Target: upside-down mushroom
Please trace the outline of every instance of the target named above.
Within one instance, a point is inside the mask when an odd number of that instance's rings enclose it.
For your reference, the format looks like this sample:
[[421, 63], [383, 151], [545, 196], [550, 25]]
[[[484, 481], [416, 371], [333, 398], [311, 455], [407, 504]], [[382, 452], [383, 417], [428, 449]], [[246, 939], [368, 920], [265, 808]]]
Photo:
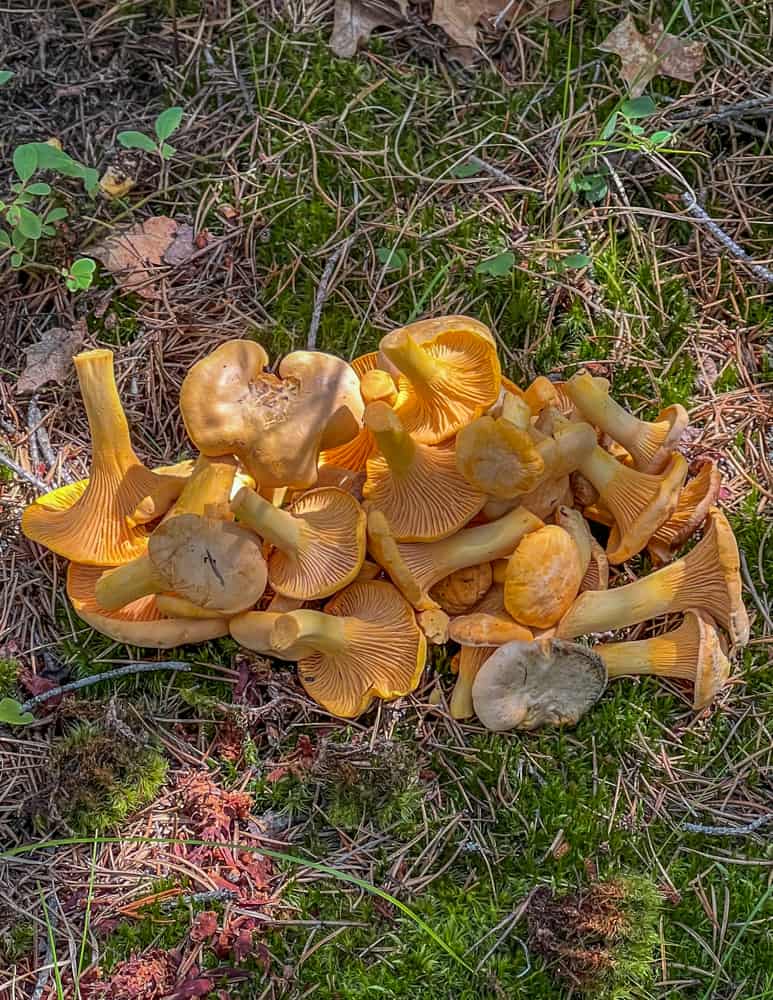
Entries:
[[732, 667], [722, 647], [720, 637], [709, 616], [700, 611], [686, 610], [682, 624], [676, 629], [649, 639], [625, 642], [596, 644], [592, 648], [604, 661], [609, 678], [649, 674], [687, 680], [693, 683], [693, 709], [698, 710], [709, 704], [726, 683]]
[[366, 535], [366, 515], [353, 496], [334, 488], [320, 488], [303, 493], [287, 510], [279, 510], [252, 490], [242, 488], [231, 503], [231, 509], [240, 522], [273, 546], [268, 558], [268, 570], [271, 586], [279, 594], [305, 600], [328, 597], [357, 578], [365, 557]]
[[96, 597], [102, 607], [114, 611], [144, 595], [171, 592], [219, 615], [235, 614], [254, 605], [264, 593], [267, 580], [267, 571], [259, 539], [246, 529], [218, 518], [186, 513], [166, 519], [151, 535], [145, 555], [105, 573], [96, 584]]
[[563, 528], [557, 525], [547, 525], [522, 537], [508, 562], [504, 587], [505, 610], [519, 623], [540, 628], [548, 628], [556, 623], [571, 605], [577, 594], [587, 565], [583, 565], [581, 554], [572, 536]]
[[415, 690], [426, 661], [426, 639], [418, 625], [412, 608], [391, 583], [376, 581], [349, 585], [326, 604], [323, 612], [302, 610], [280, 616], [274, 624], [271, 639], [272, 648], [279, 653], [305, 646], [315, 651], [298, 659], [299, 679], [311, 697], [330, 712], [341, 717], [352, 718], [364, 712], [375, 698], [394, 699]]
[[131, 524], [138, 525], [145, 524], [164, 516], [177, 500], [188, 481], [194, 469], [194, 462], [190, 460], [183, 460], [177, 463], [170, 465], [156, 467], [151, 471], [164, 478], [154, 493], [144, 498], [137, 506], [128, 517]]
[[[320, 469], [332, 466], [357, 472], [364, 471], [368, 460], [376, 455], [378, 450], [376, 441], [369, 427], [363, 426], [352, 440], [340, 446], [321, 452], [319, 457]], [[360, 392], [365, 405], [378, 402], [391, 407], [397, 398], [397, 390], [394, 380], [387, 372], [377, 369], [371, 369], [360, 377]]]
[[359, 381], [352, 367], [340, 359], [320, 352], [300, 351], [287, 355], [279, 365], [278, 377], [264, 371], [269, 359], [261, 346], [248, 340], [230, 340], [192, 366], [181, 386], [180, 407], [189, 436], [204, 455], [236, 454], [261, 488], [306, 487], [315, 483], [320, 450], [336, 447], [352, 439], [360, 429], [364, 406], [359, 391]]
[[453, 615], [463, 614], [477, 604], [489, 590], [493, 581], [492, 564], [487, 562], [482, 564], [463, 568], [455, 571], [434, 584], [430, 590], [430, 597], [447, 613]]
[[587, 522], [580, 511], [565, 505], [560, 505], [556, 511], [555, 516], [555, 523], [569, 533], [576, 545], [580, 559], [580, 564], [584, 576], [590, 564], [594, 539], [591, 533]]
[[384, 402], [373, 402], [366, 407], [365, 424], [377, 444], [378, 453], [367, 461], [367, 478], [363, 488], [364, 506], [380, 510], [387, 517], [396, 540], [413, 542], [437, 540], [451, 535], [466, 525], [482, 508], [486, 499], [485, 495], [471, 486], [457, 469], [454, 442], [447, 442], [433, 447], [416, 442], [405, 430], [396, 412]]
[[698, 474], [683, 487], [679, 495], [677, 506], [667, 521], [658, 528], [648, 542], [647, 550], [657, 564], [669, 562], [680, 548], [702, 524], [718, 496], [721, 483], [721, 476], [715, 464], [707, 460], [702, 466]]
[[281, 651], [274, 648], [270, 642], [274, 626], [281, 615], [291, 613], [287, 611], [280, 612], [268, 611], [246, 611], [232, 617], [228, 621], [229, 634], [238, 644], [262, 655], [288, 661], [294, 661], [314, 655], [314, 650], [307, 646], [291, 646]]
[[560, 621], [557, 632], [560, 637], [567, 638], [629, 626], [665, 614], [693, 609], [706, 612], [728, 632], [733, 644], [744, 646], [749, 640], [749, 620], [743, 604], [738, 549], [732, 530], [724, 514], [715, 506], [709, 510], [704, 537], [687, 555], [639, 580], [611, 590], [582, 593]]
[[551, 516], [560, 505], [564, 504], [568, 505], [572, 502], [569, 475], [564, 475], [557, 479], [545, 478], [531, 491], [506, 501], [490, 500], [484, 507], [481, 514], [490, 521], [494, 521], [517, 507], [523, 507], [544, 521]]
[[368, 545], [373, 558], [383, 567], [406, 598], [420, 611], [438, 606], [428, 592], [439, 581], [457, 570], [486, 563], [511, 553], [524, 535], [542, 526], [542, 521], [526, 510], [517, 508], [495, 522], [464, 529], [451, 538], [429, 543], [400, 543], [394, 538], [387, 520], [380, 511], [372, 510], [368, 516]]
[[472, 696], [475, 713], [486, 728], [493, 731], [522, 730], [529, 731], [544, 725], [575, 725], [600, 697], [606, 687], [606, 671], [600, 657], [583, 646], [551, 639], [529, 642], [514, 641], [501, 646], [486, 660], [473, 683]]
[[129, 561], [144, 552], [148, 538], [146, 529], [129, 522], [129, 516], [142, 500], [168, 490], [171, 480], [150, 470], [139, 461], [131, 445], [128, 425], [116, 388], [113, 365], [113, 353], [108, 350], [90, 350], [77, 355], [74, 360], [92, 440], [92, 456], [90, 473], [84, 489], [78, 483], [59, 489], [29, 505], [22, 515], [21, 528], [26, 537], [79, 564], [109, 566]]
[[117, 610], [111, 611], [102, 607], [97, 600], [95, 593], [96, 584], [105, 571], [105, 567], [89, 566], [70, 563], [67, 572], [67, 593], [73, 608], [80, 618], [95, 630], [116, 641], [132, 645], [164, 649], [187, 644], [204, 642], [228, 635], [228, 621], [210, 613], [209, 618], [196, 620], [188, 616], [162, 615], [153, 595], [144, 596]]
[[500, 390], [501, 372], [495, 344], [488, 329], [477, 321], [461, 316], [449, 316], [412, 324], [394, 331], [382, 338], [380, 350], [401, 372], [395, 409], [405, 429], [418, 441], [425, 444], [437, 444], [452, 437], [471, 420], [479, 416], [497, 400]]
[[586, 372], [580, 372], [565, 384], [564, 389], [584, 418], [624, 446], [633, 458], [637, 469], [643, 472], [655, 475], [664, 470], [689, 421], [687, 413], [681, 405], [675, 404], [662, 410], [655, 422], [642, 421], [632, 415], [619, 404]]
[[580, 592], [586, 591], [607, 590], [609, 580], [609, 563], [605, 550], [593, 537], [591, 543], [591, 555], [588, 567], [580, 585]]

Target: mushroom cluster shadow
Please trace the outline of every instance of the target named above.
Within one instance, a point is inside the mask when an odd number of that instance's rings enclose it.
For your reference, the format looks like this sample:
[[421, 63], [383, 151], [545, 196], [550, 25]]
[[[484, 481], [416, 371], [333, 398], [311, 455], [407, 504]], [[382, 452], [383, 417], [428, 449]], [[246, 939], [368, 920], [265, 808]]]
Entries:
[[[180, 409], [196, 458], [149, 470], [134, 453], [109, 350], [87, 350], [74, 359], [91, 436], [90, 477], [41, 496], [24, 511], [21, 526], [25, 536], [68, 560], [67, 593], [74, 611], [87, 625], [117, 641], [160, 650], [226, 636], [262, 656], [297, 663], [298, 677], [310, 698], [331, 715], [354, 719], [378, 701], [412, 696], [459, 720], [474, 718], [492, 731], [575, 725], [617, 677], [655, 674], [688, 686], [693, 709], [703, 711], [730, 682], [732, 655], [749, 640], [749, 620], [743, 604], [738, 550], [729, 521], [717, 505], [721, 474], [710, 460], [692, 470], [678, 448], [689, 417], [678, 404], [661, 410], [653, 423], [632, 414], [612, 397], [609, 382], [581, 371], [563, 383], [542, 376], [522, 387], [502, 373], [495, 337], [478, 319], [454, 315], [419, 321], [386, 334], [377, 350], [349, 362], [319, 351], [293, 351], [271, 368], [267, 352], [254, 340], [228, 340], [191, 367], [181, 386]], [[443, 676], [427, 677], [428, 645], [447, 645], [456, 679], [449, 693]]]

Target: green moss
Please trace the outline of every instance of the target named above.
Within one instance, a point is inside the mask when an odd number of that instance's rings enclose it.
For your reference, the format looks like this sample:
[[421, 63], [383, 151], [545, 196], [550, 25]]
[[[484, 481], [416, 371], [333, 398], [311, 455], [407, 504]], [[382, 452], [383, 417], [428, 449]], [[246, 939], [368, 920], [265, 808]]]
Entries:
[[0, 659], [0, 698], [7, 697], [16, 697], [18, 694], [18, 678], [21, 667], [20, 663], [14, 659]]
[[10, 965], [32, 954], [35, 937], [35, 927], [31, 921], [20, 920], [15, 923], [5, 932], [0, 935], [0, 959]]

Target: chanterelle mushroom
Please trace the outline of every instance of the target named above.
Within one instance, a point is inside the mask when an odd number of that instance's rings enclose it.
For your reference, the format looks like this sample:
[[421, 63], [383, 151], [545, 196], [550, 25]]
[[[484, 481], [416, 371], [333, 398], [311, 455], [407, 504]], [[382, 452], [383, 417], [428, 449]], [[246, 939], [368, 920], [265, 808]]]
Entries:
[[572, 536], [563, 528], [557, 525], [547, 525], [523, 537], [509, 559], [505, 578], [504, 591], [505, 606], [509, 614], [519, 623], [540, 628], [547, 628], [555, 624], [570, 606], [578, 592], [587, 564], [583, 565], [581, 554]]
[[[367, 461], [377, 453], [377, 444], [371, 431], [367, 426], [363, 426], [352, 440], [340, 446], [321, 452], [319, 459], [321, 468], [332, 466], [357, 472], [365, 470]], [[380, 402], [391, 407], [395, 402], [397, 395], [397, 388], [391, 375], [374, 367], [360, 374], [360, 392], [365, 406], [371, 403]], [[357, 371], [357, 361], [362, 359], [357, 359], [351, 364]], [[377, 354], [363, 356], [378, 358]]]
[[497, 400], [500, 390], [501, 372], [494, 341], [488, 329], [476, 320], [462, 316], [447, 316], [418, 322], [394, 331], [383, 338], [380, 345], [381, 351], [401, 372], [395, 409], [404, 427], [417, 441], [427, 444], [435, 444], [449, 439], [471, 420], [479, 416]]
[[705, 536], [688, 554], [651, 574], [627, 585], [609, 590], [582, 593], [560, 621], [556, 634], [564, 638], [626, 627], [664, 614], [694, 609], [705, 611], [729, 633], [734, 644], [745, 645], [749, 637], [749, 620], [743, 604], [738, 549], [732, 530], [724, 514], [717, 508], [710, 508]]
[[353, 581], [361, 569], [365, 556], [366, 515], [352, 495], [335, 488], [327, 487], [309, 491], [301, 495], [288, 510], [280, 510], [251, 490], [243, 488], [234, 499], [230, 507], [238, 520], [274, 547], [268, 558], [269, 579], [274, 590], [280, 594], [306, 600], [317, 599], [329, 596]]
[[467, 482], [457, 469], [454, 442], [447, 442], [433, 447], [416, 442], [405, 430], [395, 411], [384, 402], [372, 402], [365, 410], [365, 424], [377, 444], [378, 453], [367, 461], [367, 476], [363, 491], [364, 507], [381, 510], [389, 522], [395, 538], [401, 541], [433, 541], [451, 535], [466, 525], [483, 507], [486, 497]]
[[280, 616], [274, 624], [271, 645], [278, 653], [305, 646], [314, 650], [313, 654], [299, 659], [298, 666], [300, 680], [312, 698], [333, 714], [348, 718], [355, 717], [366, 710], [374, 698], [393, 699], [413, 691], [417, 685], [426, 661], [426, 639], [418, 625], [412, 608], [390, 583], [376, 581], [352, 584], [326, 604], [324, 612], [301, 610]]
[[212, 614], [207, 619], [195, 620], [189, 617], [163, 616], [158, 608], [152, 595], [142, 597], [115, 611], [110, 611], [102, 607], [96, 599], [95, 586], [105, 571], [104, 567], [86, 566], [70, 563], [67, 573], [67, 594], [77, 615], [92, 628], [116, 641], [137, 646], [164, 649], [187, 644], [205, 642], [228, 634], [228, 623], [226, 619]]
[[223, 615], [235, 614], [254, 605], [264, 592], [267, 580], [267, 571], [259, 540], [249, 531], [232, 523], [195, 514], [180, 514], [165, 521], [151, 534], [146, 555], [105, 573], [96, 585], [96, 596], [101, 606], [110, 610], [118, 609], [144, 595], [171, 591], [201, 607]]
[[491, 563], [487, 562], [481, 564], [463, 568], [455, 571], [434, 584], [430, 591], [430, 596], [443, 610], [452, 615], [458, 615], [467, 612], [481, 600], [491, 587], [493, 576]]
[[581, 645], [549, 639], [530, 642], [512, 642], [502, 646], [487, 659], [473, 683], [472, 695], [475, 712], [485, 727], [493, 731], [532, 730], [544, 725], [575, 725], [603, 693], [606, 685], [606, 671], [600, 657]]
[[693, 706], [697, 711], [709, 704], [727, 681], [731, 667], [720, 642], [720, 638], [709, 616], [702, 612], [687, 610], [682, 625], [676, 629], [650, 639], [626, 642], [597, 644], [592, 648], [603, 660], [610, 678], [649, 674], [688, 680], [694, 684]]
[[564, 389], [584, 418], [624, 446], [633, 458], [637, 469], [653, 475], [662, 472], [688, 423], [688, 415], [681, 405], [675, 404], [663, 410], [654, 423], [642, 421], [632, 415], [621, 406], [586, 372], [581, 372], [565, 383]]
[[236, 454], [260, 487], [308, 487], [316, 482], [318, 457], [321, 449], [336, 447], [354, 438], [361, 426], [363, 407], [358, 378], [349, 364], [331, 355], [303, 350], [285, 356], [279, 367], [279, 378], [264, 371], [268, 358], [262, 347], [249, 340], [229, 340], [193, 366], [183, 382], [179, 402], [188, 434], [204, 455]]
[[395, 540], [387, 520], [381, 512], [373, 510], [368, 514], [368, 543], [372, 556], [386, 571], [408, 600], [420, 611], [438, 606], [428, 593], [438, 581], [460, 569], [485, 563], [509, 554], [525, 534], [542, 526], [541, 520], [526, 510], [517, 508], [495, 522], [464, 529], [450, 538], [428, 543], [400, 543]]
[[148, 536], [144, 528], [130, 523], [128, 517], [142, 500], [170, 487], [169, 479], [151, 472], [139, 461], [132, 448], [127, 421], [117, 393], [113, 368], [113, 353], [108, 350], [90, 350], [77, 355], [74, 360], [92, 439], [92, 460], [89, 479], [81, 491], [78, 484], [62, 488], [30, 505], [24, 512], [21, 522], [22, 531], [28, 538], [77, 563], [106, 566], [127, 562], [145, 551]]
[[698, 474], [684, 486], [679, 495], [677, 506], [667, 521], [660, 526], [648, 542], [647, 550], [656, 563], [665, 563], [670, 561], [679, 549], [693, 534], [706, 518], [708, 511], [716, 501], [721, 483], [720, 473], [714, 463], [705, 461]]

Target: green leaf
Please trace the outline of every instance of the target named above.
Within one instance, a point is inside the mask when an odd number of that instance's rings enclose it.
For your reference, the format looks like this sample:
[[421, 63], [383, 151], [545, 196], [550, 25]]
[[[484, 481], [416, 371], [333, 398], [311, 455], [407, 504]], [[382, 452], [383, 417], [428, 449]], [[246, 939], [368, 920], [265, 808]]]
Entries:
[[95, 169], [86, 167], [74, 160], [70, 156], [59, 149], [46, 143], [30, 143], [37, 151], [39, 169], [50, 169], [62, 175], [82, 179], [87, 190], [91, 191], [98, 185], [98, 173]]
[[6, 214], [8, 223], [15, 227], [18, 225], [20, 214], [20, 207], [16, 204], [12, 204], [8, 209]]
[[38, 154], [34, 143], [32, 144], [24, 144], [15, 148], [13, 155], [13, 165], [17, 175], [23, 181], [28, 180], [34, 173], [38, 165]]
[[0, 70], [0, 85], [3, 85], [9, 81], [14, 75], [12, 71], [6, 70]]
[[673, 132], [665, 130], [661, 131], [657, 131], [649, 137], [651, 143], [655, 145], [661, 145], [669, 141], [673, 138]]
[[630, 119], [640, 119], [645, 118], [656, 112], [657, 107], [653, 99], [648, 96], [642, 96], [624, 101], [620, 109], [621, 113], [626, 117]]
[[480, 174], [482, 169], [480, 165], [470, 162], [457, 164], [450, 172], [451, 176], [458, 178], [468, 178]]
[[645, 131], [643, 126], [633, 124], [629, 124], [628, 127], [630, 133], [634, 136], [638, 136], [642, 135]]
[[90, 258], [80, 258], [74, 262], [70, 268], [70, 274], [77, 277], [88, 278], [90, 279], [96, 268], [96, 262]]
[[380, 263], [386, 266], [387, 270], [402, 270], [406, 264], [408, 259], [406, 251], [400, 248], [391, 248], [382, 246], [376, 249], [376, 256]]
[[156, 152], [156, 143], [148, 136], [143, 133], [136, 131], [125, 131], [118, 133], [117, 138], [118, 142], [126, 148], [138, 148], [150, 152]]
[[181, 122], [183, 114], [183, 108], [178, 106], [173, 106], [160, 113], [156, 119], [155, 124], [155, 132], [160, 142], [166, 140], [179, 126]]
[[167, 143], [163, 143], [161, 147], [161, 155], [163, 159], [169, 159], [176, 153], [176, 148]]
[[579, 253], [570, 255], [560, 260], [559, 265], [562, 270], [583, 268], [589, 266], [592, 262], [590, 257], [585, 254]]
[[37, 182], [30, 185], [26, 188], [26, 192], [31, 195], [40, 196], [50, 195], [51, 191], [51, 187], [47, 183]]
[[515, 262], [515, 254], [507, 251], [482, 261], [475, 268], [475, 274], [496, 277], [501, 277], [508, 273], [512, 268]]
[[10, 247], [11, 243], [9, 234], [4, 230], [0, 229], [0, 249], [6, 249]]
[[21, 267], [23, 262], [23, 255], [18, 252], [14, 252], [11, 257], [11, 266], [15, 268]]
[[42, 233], [42, 221], [38, 215], [23, 206], [19, 206], [18, 230], [26, 237], [33, 240], [39, 239]]
[[601, 139], [605, 141], [610, 139], [616, 130], [618, 119], [618, 113], [614, 112], [608, 119], [601, 133]]
[[30, 713], [21, 711], [22, 706], [17, 700], [6, 697], [0, 700], [0, 722], [7, 725], [24, 726], [28, 725], [34, 721], [34, 716]]
[[63, 207], [55, 207], [46, 216], [45, 222], [49, 223], [53, 223], [64, 219], [68, 217], [68, 210]]
[[42, 235], [47, 236], [55, 236], [56, 231], [52, 225], [44, 224], [42, 228]]
[[597, 174], [587, 176], [588, 183], [584, 191], [585, 197], [589, 202], [594, 203], [600, 201], [606, 196], [608, 189], [607, 183], [603, 176]]
[[23, 234], [19, 228], [13, 228], [11, 235], [11, 241], [14, 248], [20, 251], [24, 249], [29, 241], [27, 237]]

